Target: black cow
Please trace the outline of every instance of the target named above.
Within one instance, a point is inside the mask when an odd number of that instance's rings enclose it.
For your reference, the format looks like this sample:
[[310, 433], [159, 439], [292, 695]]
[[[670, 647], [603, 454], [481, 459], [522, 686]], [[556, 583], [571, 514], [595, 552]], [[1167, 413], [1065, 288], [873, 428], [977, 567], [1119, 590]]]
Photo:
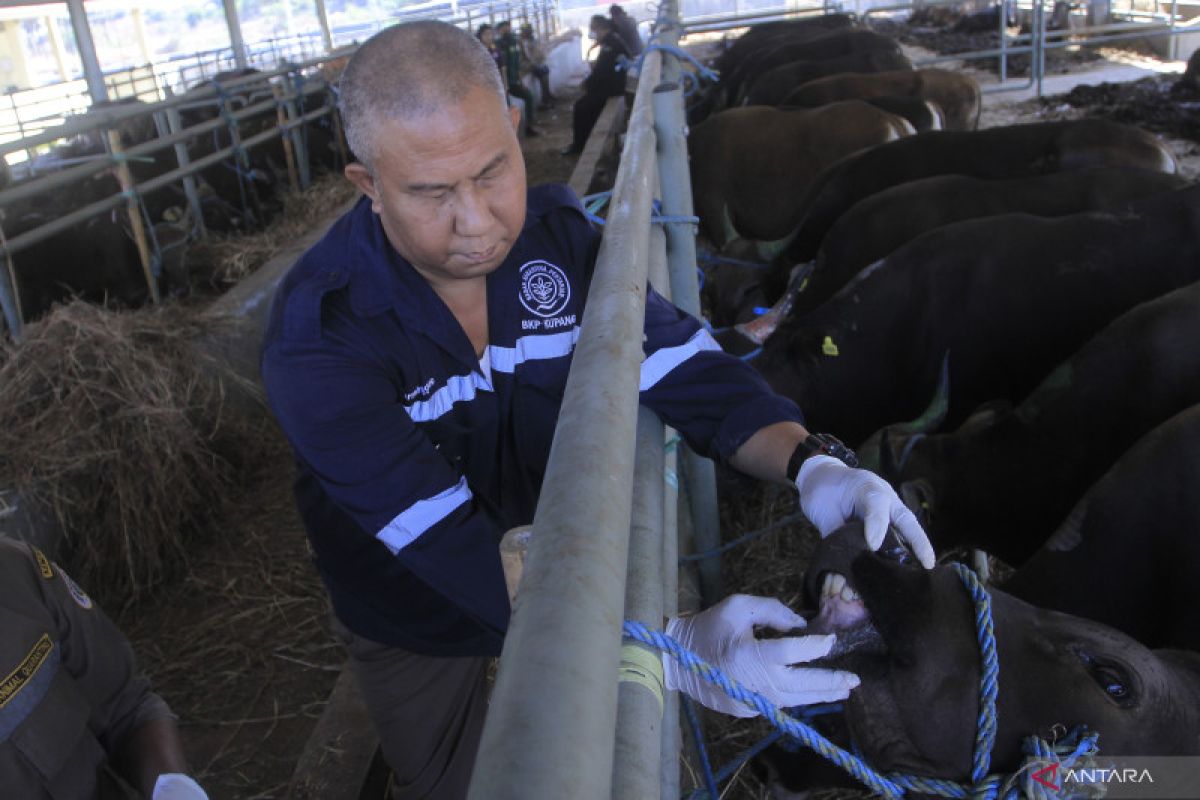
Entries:
[[1044, 217], [1054, 217], [1091, 210], [1116, 210], [1139, 198], [1182, 188], [1188, 182], [1176, 175], [1131, 167], [1098, 167], [1003, 180], [988, 180], [962, 175], [943, 175], [895, 185], [857, 203], [841, 215], [823, 239], [809, 286], [798, 296], [795, 308], [798, 313], [813, 309], [829, 298], [858, 272], [923, 233], [954, 222], [1018, 211]]
[[745, 33], [733, 41], [730, 45], [714, 62], [714, 68], [722, 75], [732, 74], [745, 58], [755, 52], [788, 43], [813, 38], [834, 30], [851, 28], [856, 26], [852, 16], [847, 14], [830, 14], [800, 19], [763, 22], [750, 27]]
[[832, 299], [811, 313], [791, 317], [767, 340], [755, 364], [777, 391], [795, 399], [812, 425], [855, 444], [888, 423], [916, 417], [934, 394], [945, 360], [949, 356], [950, 424], [956, 424], [981, 403], [997, 397], [1020, 398], [1104, 325], [1134, 305], [1200, 279], [1200, 186], [1147, 198], [1120, 215], [1094, 212], [1053, 219], [1013, 214], [957, 223], [925, 234], [863, 272]]
[[1096, 166], [1133, 166], [1170, 173], [1178, 172], [1175, 159], [1168, 147], [1154, 135], [1136, 127], [1095, 119], [1006, 126], [975, 131], [945, 131], [921, 135], [870, 149], [825, 171], [793, 204], [802, 221], [786, 254], [789, 265], [813, 259], [826, 233], [843, 213], [858, 201], [897, 184], [942, 174], [960, 174], [989, 179], [1015, 178]]
[[770, 72], [796, 62], [814, 62], [867, 53], [900, 53], [900, 44], [892, 38], [869, 30], [848, 29], [834, 31], [803, 41], [789, 43], [751, 53], [734, 72], [722, 80], [726, 90], [725, 96], [728, 105], [740, 105], [747, 101], [760, 104], [770, 104], [781, 99], [799, 84], [794, 82], [789, 89], [771, 100], [764, 100], [765, 94], [758, 85], [761, 80], [778, 86], [778, 79], [769, 78]]
[[1175, 414], [1200, 402], [1200, 358], [1196, 357], [1195, 344], [1200, 341], [1200, 284], [1193, 284], [1139, 305], [1112, 322], [1053, 372], [1016, 408], [992, 405], [979, 412], [956, 432], [937, 435], [894, 435], [886, 430], [859, 454], [924, 508], [926, 528], [938, 549], [956, 545], [984, 546], [1011, 564], [1023, 564], [1067, 514], [1075, 500], [1141, 436]]

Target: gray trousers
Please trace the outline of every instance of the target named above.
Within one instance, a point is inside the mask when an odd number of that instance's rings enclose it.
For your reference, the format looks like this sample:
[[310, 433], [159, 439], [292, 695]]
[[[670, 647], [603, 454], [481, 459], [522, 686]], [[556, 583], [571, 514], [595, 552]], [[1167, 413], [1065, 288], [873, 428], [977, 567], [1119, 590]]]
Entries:
[[350, 632], [334, 618], [334, 634], [343, 642], [350, 656], [352, 669], [380, 739], [383, 756], [394, 772], [393, 795], [394, 800], [455, 800], [465, 798], [487, 708], [486, 673], [489, 657], [438, 657], [415, 654], [369, 640]]

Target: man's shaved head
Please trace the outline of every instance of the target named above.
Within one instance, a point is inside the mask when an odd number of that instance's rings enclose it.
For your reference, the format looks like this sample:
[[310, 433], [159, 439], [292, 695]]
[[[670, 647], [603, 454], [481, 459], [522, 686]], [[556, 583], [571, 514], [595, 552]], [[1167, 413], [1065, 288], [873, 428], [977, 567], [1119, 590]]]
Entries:
[[464, 97], [472, 87], [480, 87], [493, 92], [502, 111], [507, 104], [500, 74], [491, 56], [475, 36], [449, 24], [435, 21], [421, 21], [396, 25], [379, 32], [358, 48], [339, 80], [339, 105], [349, 146], [360, 162], [373, 171], [376, 122], [383, 119], [407, 119], [432, 113]]

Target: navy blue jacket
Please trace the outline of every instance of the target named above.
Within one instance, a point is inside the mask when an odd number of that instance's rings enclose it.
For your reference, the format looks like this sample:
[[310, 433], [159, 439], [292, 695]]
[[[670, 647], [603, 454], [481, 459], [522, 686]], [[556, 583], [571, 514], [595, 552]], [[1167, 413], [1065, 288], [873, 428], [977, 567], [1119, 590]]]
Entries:
[[[415, 652], [436, 655], [498, 655], [510, 612], [498, 554], [498, 539], [507, 528], [532, 522], [600, 239], [568, 188], [557, 186], [530, 190], [525, 227], [507, 258], [487, 279], [490, 376], [485, 374], [463, 329], [425, 280], [394, 250], [365, 197], [285, 275], [273, 303], [261, 364], [271, 406], [293, 447], [299, 469], [295, 496], [338, 619], [360, 636]], [[782, 420], [801, 420], [795, 403], [772, 394], [763, 380], [744, 363], [723, 353], [698, 322], [651, 291], [647, 300], [645, 358], [641, 370], [641, 400], [681, 432], [699, 452], [724, 461], [760, 427]]]

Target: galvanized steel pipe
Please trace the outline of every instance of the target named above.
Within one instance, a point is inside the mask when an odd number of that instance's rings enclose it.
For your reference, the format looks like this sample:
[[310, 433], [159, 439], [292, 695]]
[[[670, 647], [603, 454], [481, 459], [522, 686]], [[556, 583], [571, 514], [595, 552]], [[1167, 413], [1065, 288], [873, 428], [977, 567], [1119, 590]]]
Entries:
[[635, 426], [644, 321], [647, 250], [647, 219], [650, 213], [654, 149], [649, 91], [659, 81], [660, 56], [654, 52], [645, 60], [604, 237], [588, 298], [588, 312], [576, 348], [534, 523], [534, 530], [469, 791], [476, 800], [607, 800], [611, 793], [619, 666], [631, 508]]
[[[687, 149], [687, 130], [679, 58], [664, 52], [661, 79], [654, 92], [655, 127], [658, 145], [658, 164], [664, 214], [670, 217], [689, 219], [694, 213]], [[720, 546], [720, 534], [714, 466], [712, 461], [693, 452], [684, 445], [682, 458], [695, 535], [694, 540], [696, 549], [703, 552]], [[681, 309], [697, 317], [701, 314], [695, 243], [696, 229], [690, 222], [669, 222], [664, 225], [667, 238], [667, 256], [673, 302]], [[701, 598], [705, 606], [715, 603], [723, 596], [720, 558], [709, 558], [699, 563]], [[659, 29], [659, 39], [664, 45], [677, 46], [681, 29], [677, 27]], [[673, 14], [674, 0], [666, 4]]]

